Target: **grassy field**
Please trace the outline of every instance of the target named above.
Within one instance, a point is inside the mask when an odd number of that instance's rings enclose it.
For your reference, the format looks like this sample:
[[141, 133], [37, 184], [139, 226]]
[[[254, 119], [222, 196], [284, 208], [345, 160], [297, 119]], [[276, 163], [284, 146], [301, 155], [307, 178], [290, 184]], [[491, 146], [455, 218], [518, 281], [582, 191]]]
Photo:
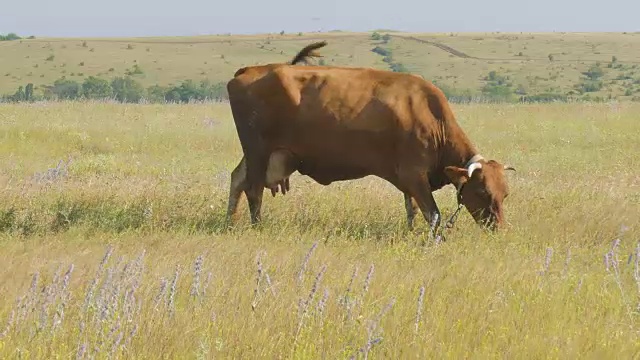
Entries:
[[327, 40], [330, 45], [323, 49], [324, 63], [328, 65], [362, 66], [389, 69], [390, 63], [383, 61], [384, 57], [371, 51], [377, 45], [393, 50], [393, 60], [401, 64], [409, 71], [460, 91], [468, 90], [477, 95], [486, 83], [485, 79], [491, 70], [507, 78], [513, 92], [517, 90], [529, 94], [549, 93], [566, 94], [575, 93], [575, 87], [585, 79], [582, 73], [598, 62], [603, 72], [600, 89], [585, 94], [606, 98], [610, 96], [623, 100], [640, 99], [640, 33], [469, 33], [421, 34], [389, 32], [390, 37], [387, 43], [371, 39], [371, 33], [332, 32], [298, 34], [242, 36], [223, 35], [191, 37], [137, 38], [110, 39], [106, 38], [69, 39], [47, 38], [0, 42], [0, 94], [14, 93], [19, 86], [34, 83], [36, 91], [62, 77], [80, 82], [88, 76], [99, 76], [107, 79], [127, 74], [137, 66], [143, 72], [132, 76], [146, 87], [154, 85], [172, 85], [186, 79], [226, 82], [238, 67], [260, 63], [288, 61], [298, 50], [312, 41]]
[[[139, 105], [70, 102], [0, 105], [0, 319], [0, 357], [44, 359], [88, 356], [130, 358], [346, 358], [367, 352], [370, 358], [632, 358], [640, 352], [640, 276], [638, 248], [640, 237], [639, 123], [640, 104], [456, 105], [454, 109], [463, 127], [484, 155], [512, 164], [518, 172], [509, 174], [511, 195], [506, 202], [507, 229], [495, 235], [482, 232], [464, 211], [445, 243], [420, 245], [427, 232], [422, 218], [412, 234], [406, 229], [402, 195], [380, 179], [368, 178], [324, 187], [294, 174], [291, 193], [273, 198], [265, 192], [264, 223], [258, 229], [250, 229], [246, 201], [242, 201], [236, 229], [222, 230], [230, 172], [242, 156], [227, 104]], [[455, 207], [454, 190], [448, 187], [436, 193], [436, 200], [446, 217]]]

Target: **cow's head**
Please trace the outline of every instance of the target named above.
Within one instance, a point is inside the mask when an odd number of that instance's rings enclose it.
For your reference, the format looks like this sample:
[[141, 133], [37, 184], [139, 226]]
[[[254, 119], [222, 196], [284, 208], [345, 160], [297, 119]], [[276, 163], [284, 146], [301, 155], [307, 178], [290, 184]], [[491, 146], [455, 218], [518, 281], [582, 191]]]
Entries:
[[477, 223], [486, 226], [492, 230], [496, 230], [502, 225], [504, 220], [503, 211], [503, 201], [509, 195], [509, 191], [505, 176], [505, 170], [511, 170], [515, 171], [514, 167], [502, 164], [494, 160], [485, 160], [480, 157], [478, 161], [474, 159], [466, 168], [462, 168], [454, 166], [449, 166], [445, 168], [446, 174], [458, 190], [458, 196], [461, 196], [461, 201], [473, 217]]

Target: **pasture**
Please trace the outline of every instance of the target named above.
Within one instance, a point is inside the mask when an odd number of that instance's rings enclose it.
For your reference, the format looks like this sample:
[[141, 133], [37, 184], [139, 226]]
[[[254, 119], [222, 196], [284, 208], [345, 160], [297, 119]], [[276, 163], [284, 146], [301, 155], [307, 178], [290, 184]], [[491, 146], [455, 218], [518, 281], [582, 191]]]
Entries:
[[[369, 178], [324, 187], [294, 173], [289, 193], [272, 198], [266, 190], [262, 226], [251, 229], [246, 202], [243, 197], [236, 226], [229, 231], [223, 229], [230, 173], [242, 155], [227, 103], [149, 105], [88, 102], [0, 104], [0, 279], [0, 358], [65, 358], [329, 358], [448, 358], [631, 358], [640, 351], [640, 249], [639, 104], [629, 102], [532, 105], [452, 105], [459, 122], [483, 155], [513, 165], [518, 172], [508, 174], [511, 194], [505, 203], [508, 228], [494, 235], [479, 230], [465, 209], [444, 243], [421, 243], [426, 234], [425, 220], [418, 219], [414, 233], [407, 230], [402, 195], [383, 180]], [[434, 194], [445, 217], [455, 209], [455, 191], [449, 186]]]
[[[287, 61], [301, 48], [313, 41], [326, 40], [330, 44], [321, 51], [325, 58], [315, 64], [359, 66], [412, 72], [453, 90], [478, 95], [486, 85], [497, 81], [501, 87], [492, 91], [522, 95], [549, 94], [624, 100], [640, 100], [640, 33], [409, 33], [378, 31], [379, 38], [372, 38], [372, 33], [336, 32], [325, 33], [234, 35], [219, 35], [188, 37], [134, 38], [40, 38], [0, 42], [0, 94], [12, 94], [20, 87], [33, 82], [37, 94], [60, 78], [82, 82], [91, 75], [109, 80], [127, 74], [146, 88], [156, 85], [173, 86], [186, 79], [198, 81], [206, 79], [214, 83], [225, 82], [239, 67], [262, 63]], [[596, 73], [589, 70], [597, 65], [601, 72]], [[494, 70], [496, 79], [487, 79]], [[377, 46], [387, 53], [373, 51]]]

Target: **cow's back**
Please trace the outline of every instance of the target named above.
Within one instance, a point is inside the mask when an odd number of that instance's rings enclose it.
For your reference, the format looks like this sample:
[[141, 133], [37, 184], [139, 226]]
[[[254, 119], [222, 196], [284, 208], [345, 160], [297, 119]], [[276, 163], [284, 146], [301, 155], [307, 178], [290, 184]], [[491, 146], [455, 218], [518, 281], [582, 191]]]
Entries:
[[[395, 73], [371, 69], [351, 68], [323, 68], [288, 67], [277, 69], [285, 76], [296, 81], [287, 81], [283, 83], [298, 87], [288, 91], [293, 94], [301, 94], [297, 104], [298, 114], [288, 126], [293, 126], [295, 139], [306, 148], [312, 143], [323, 149], [334, 149], [336, 157], [351, 153], [355, 158], [346, 160], [361, 161], [366, 157], [370, 157], [372, 163], [379, 163], [382, 158], [394, 158], [407, 146], [425, 147], [441, 133], [443, 117], [437, 117], [433, 110], [438, 110], [443, 107], [438, 88], [414, 75]], [[418, 154], [419, 150], [411, 149], [411, 153]], [[326, 142], [333, 142], [332, 146], [326, 146]]]

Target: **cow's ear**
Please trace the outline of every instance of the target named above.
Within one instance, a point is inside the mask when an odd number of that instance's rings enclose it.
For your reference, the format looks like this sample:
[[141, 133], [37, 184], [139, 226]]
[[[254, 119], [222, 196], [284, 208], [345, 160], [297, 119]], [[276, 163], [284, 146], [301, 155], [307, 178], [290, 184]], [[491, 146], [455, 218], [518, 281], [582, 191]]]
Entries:
[[465, 183], [468, 179], [467, 171], [466, 169], [454, 166], [447, 166], [444, 170], [446, 175], [455, 186], [458, 187]]

